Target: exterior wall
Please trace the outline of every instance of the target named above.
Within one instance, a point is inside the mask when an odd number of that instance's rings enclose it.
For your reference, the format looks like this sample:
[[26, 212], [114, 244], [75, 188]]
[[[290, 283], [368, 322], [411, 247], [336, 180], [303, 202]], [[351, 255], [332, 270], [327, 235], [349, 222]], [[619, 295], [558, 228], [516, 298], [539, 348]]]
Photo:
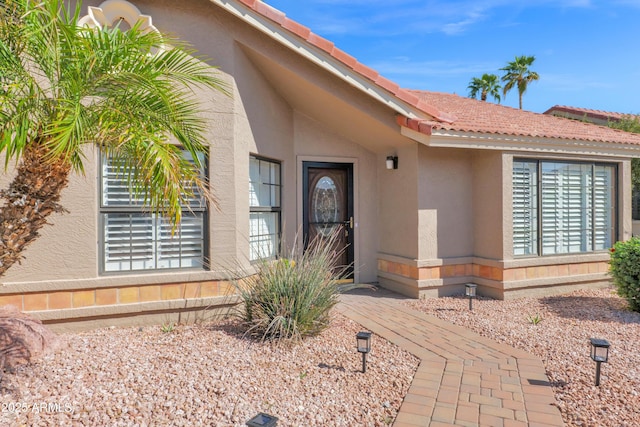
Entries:
[[[4, 290], [11, 282], [26, 282], [46, 280], [52, 281], [68, 279], [76, 280], [89, 278], [97, 275], [98, 266], [97, 262], [98, 256], [96, 242], [96, 235], [98, 216], [97, 205], [96, 153], [87, 149], [86, 154], [88, 160], [84, 176], [74, 176], [63, 193], [60, 202], [66, 209], [67, 213], [53, 213], [48, 220], [51, 224], [40, 231], [40, 236], [27, 249], [23, 262], [15, 265], [4, 274], [0, 290]], [[0, 175], [0, 188], [7, 188], [14, 175], [13, 170]]]
[[[62, 328], [131, 322], [159, 322], [183, 311], [193, 314], [237, 303], [229, 277], [249, 274], [249, 155], [253, 153], [282, 162], [282, 219], [286, 242], [292, 242], [302, 223], [301, 163], [306, 160], [350, 163], [354, 164], [355, 252], [356, 282], [379, 281], [382, 285], [415, 297], [450, 295], [462, 292], [466, 282], [478, 283], [480, 294], [500, 298], [563, 291], [577, 287], [607, 285], [607, 252], [551, 257], [514, 258], [512, 254], [511, 196], [512, 152], [427, 147], [400, 135], [392, 111], [274, 42], [212, 4], [201, 1], [135, 1], [144, 14], [152, 15], [155, 27], [189, 41], [203, 55], [213, 59], [232, 96], [201, 90], [196, 93], [208, 107], [210, 152], [209, 173], [217, 205], [208, 211], [208, 269], [108, 275], [99, 273], [100, 246], [99, 211], [100, 207], [98, 154], [88, 148], [85, 176], [73, 176], [60, 201], [69, 212], [53, 215], [39, 238], [26, 250], [24, 262], [9, 269], [0, 286], [0, 304], [12, 304]], [[631, 236], [630, 161], [616, 159], [619, 164], [619, 239]], [[398, 155], [399, 168], [387, 171], [384, 163], [387, 155]], [[0, 187], [8, 185], [12, 172], [0, 176]], [[98, 5], [102, 2], [91, 0], [84, 5]]]
[[[381, 284], [410, 296], [441, 296], [457, 293], [472, 274], [471, 260], [474, 248], [474, 162], [473, 153], [467, 150], [430, 148], [418, 144], [414, 164], [417, 181], [416, 193], [417, 205], [416, 232], [410, 228], [406, 229], [407, 241], [417, 244], [414, 252], [386, 252], [379, 255], [378, 265]], [[401, 185], [402, 191], [397, 191], [396, 197], [413, 197], [411, 183]], [[397, 203], [393, 206], [411, 206], [411, 203]], [[445, 263], [450, 265], [445, 276], [444, 267]], [[417, 240], [409, 236], [415, 233]]]
[[[417, 296], [415, 275], [416, 261], [419, 257], [421, 240], [432, 241], [426, 237], [432, 235], [436, 232], [434, 227], [420, 227], [420, 221], [424, 222], [430, 215], [435, 215], [434, 211], [419, 211], [418, 206], [418, 180], [419, 162], [418, 157], [419, 145], [413, 144], [408, 146], [399, 147], [393, 152], [386, 152], [379, 154], [377, 158], [379, 195], [378, 204], [379, 219], [378, 228], [378, 244], [379, 250], [377, 257], [378, 280], [381, 285], [409, 296]], [[398, 169], [386, 170], [386, 155], [398, 155]]]
[[509, 227], [504, 226], [507, 217], [511, 215], [511, 207], [506, 205], [506, 194], [510, 194], [511, 182], [511, 172], [504, 160], [504, 155], [498, 151], [475, 151], [472, 156], [473, 187], [473, 210], [474, 256], [485, 259], [503, 259], [506, 250], [511, 246], [512, 238]]
[[419, 215], [417, 201], [418, 167], [418, 147], [415, 143], [398, 149], [393, 153], [398, 155], [398, 170], [386, 170], [386, 156], [392, 154], [384, 152], [378, 155], [376, 162], [378, 173], [379, 198], [378, 202], [379, 222], [377, 228], [379, 234], [378, 241], [380, 256], [391, 255], [413, 259], [418, 259], [418, 242], [416, 238], [416, 233], [430, 233], [431, 231], [425, 228], [419, 228], [418, 223]]
[[[433, 154], [431, 149], [424, 148], [424, 170], [429, 172], [421, 176], [420, 185], [433, 185], [438, 188], [424, 188], [425, 204], [438, 212], [419, 226], [438, 231], [430, 233], [420, 230], [431, 240], [420, 244], [429, 255], [420, 259], [388, 255], [379, 256], [378, 265], [382, 284], [412, 297], [433, 297], [464, 293], [464, 283], [477, 283], [479, 295], [502, 299], [508, 299], [526, 296], [559, 294], [579, 288], [611, 286], [608, 271], [609, 251], [555, 256], [514, 257], [512, 251], [512, 186], [511, 179], [514, 154], [498, 152], [468, 152], [461, 154], [456, 150], [443, 150]], [[611, 159], [618, 165], [618, 239], [623, 240], [631, 237], [630, 202], [630, 160]], [[545, 156], [553, 159], [590, 160], [594, 158], [572, 158], [565, 156]], [[471, 195], [457, 185], [472, 189]], [[445, 197], [446, 189], [451, 192], [450, 200]], [[471, 229], [464, 227], [464, 221], [472, 224]], [[458, 198], [457, 194], [464, 194], [465, 198]], [[524, 156], [519, 152], [516, 157]], [[444, 218], [444, 224], [438, 221]]]
[[[2, 279], [0, 304], [13, 304], [59, 329], [70, 329], [129, 323], [164, 322], [184, 311], [192, 321], [239, 302], [229, 278], [252, 274], [249, 258], [249, 156], [253, 153], [280, 161], [282, 166], [282, 218], [286, 241], [293, 242], [296, 231], [301, 227], [299, 182], [302, 159], [354, 163], [356, 226], [356, 281], [375, 282], [377, 275], [377, 195], [378, 155], [371, 145], [406, 139], [398, 135], [393, 114], [386, 108], [375, 106], [363, 95], [337, 85], [317, 69], [304, 69], [305, 60], [281, 49], [235, 18], [206, 2], [142, 2], [133, 2], [145, 14], [151, 15], [155, 26], [190, 42], [203, 56], [212, 58], [220, 76], [228, 85], [231, 96], [200, 89], [197, 94], [207, 107], [206, 115], [212, 124], [206, 135], [210, 141], [209, 174], [216, 205], [208, 210], [208, 268], [201, 270], [139, 272], [123, 274], [101, 274], [99, 214], [100, 199], [98, 154], [88, 148], [85, 175], [72, 177], [60, 201], [69, 212], [51, 215], [51, 225], [43, 229], [40, 237], [26, 250], [23, 264], [12, 267]], [[335, 112], [338, 117], [352, 116], [361, 123], [352, 129], [328, 117], [314, 117], [315, 112], [287, 97], [258, 59], [257, 53], [277, 56], [276, 62], [306, 76], [299, 83], [306, 92], [321, 86], [325, 110]], [[0, 187], [8, 184], [12, 174], [0, 175]], [[84, 6], [99, 6], [102, 1], [87, 1]], [[371, 129], [375, 129], [377, 140], [371, 139]]]
[[[506, 263], [480, 259], [443, 261], [444, 265], [429, 267], [417, 267], [412, 263], [399, 261], [379, 260], [380, 275], [388, 275], [401, 276], [400, 280], [391, 281], [388, 286], [410, 296], [418, 298], [462, 294], [466, 283], [475, 283], [479, 285], [477, 294], [498, 299], [510, 299], [528, 296], [550, 295], [568, 292], [578, 288], [611, 286], [607, 277], [608, 265], [608, 254], [597, 256], [569, 257], [519, 263], [514, 263], [505, 268]], [[413, 286], [399, 286], [398, 283], [403, 283], [413, 281]], [[417, 288], [419, 283], [427, 283], [432, 286]]]
[[473, 255], [474, 237], [474, 199], [473, 194], [475, 177], [474, 172], [472, 152], [465, 150], [419, 147], [419, 176], [418, 187], [419, 211], [436, 211], [435, 219], [431, 214], [427, 219], [421, 218], [420, 227], [435, 228], [437, 245], [424, 240], [420, 242], [419, 260], [423, 263], [441, 259], [467, 257]]
[[[247, 101], [240, 96], [236, 79], [223, 71], [218, 74], [228, 84], [232, 97], [217, 92], [201, 89], [195, 93], [208, 106], [206, 114], [211, 124], [206, 136], [210, 142], [209, 168], [213, 194], [219, 206], [208, 211], [208, 255], [212, 265], [205, 270], [138, 272], [126, 274], [101, 274], [99, 270], [100, 251], [99, 208], [100, 202], [98, 154], [88, 148], [84, 176], [72, 175], [68, 188], [63, 192], [61, 203], [69, 212], [51, 215], [51, 225], [43, 229], [39, 238], [26, 249], [23, 264], [12, 267], [2, 279], [0, 290], [0, 304], [11, 303], [51, 324], [59, 324], [58, 329], [123, 322], [117, 318], [129, 317], [133, 322], [158, 321], [181, 309], [188, 312], [211, 311], [212, 305], [225, 306], [236, 299], [230, 297], [229, 276], [236, 275], [233, 270], [248, 268], [247, 230], [248, 226], [248, 147], [252, 140], [244, 106]], [[221, 69], [233, 71], [237, 58], [231, 31], [225, 31], [222, 19], [209, 12], [184, 1], [178, 8], [164, 9], [157, 3], [137, 4], [143, 13], [152, 15], [155, 25], [162, 30], [171, 30], [184, 23], [185, 35], [206, 56], [223, 58]], [[4, 175], [0, 184], [6, 186], [11, 176]], [[100, 0], [83, 5], [98, 5]]]
[[134, 286], [127, 285], [125, 280], [120, 286], [105, 286], [93, 287], [84, 285], [77, 288], [62, 285], [47, 287], [29, 287], [23, 292], [8, 294], [0, 294], [0, 305], [13, 305], [22, 311], [28, 312], [58, 331], [86, 329], [109, 325], [154, 324], [172, 322], [191, 322], [207, 319], [220, 315], [226, 315], [231, 307], [239, 303], [232, 283], [225, 280], [208, 280], [210, 281], [153, 284], [147, 285], [137, 281]]

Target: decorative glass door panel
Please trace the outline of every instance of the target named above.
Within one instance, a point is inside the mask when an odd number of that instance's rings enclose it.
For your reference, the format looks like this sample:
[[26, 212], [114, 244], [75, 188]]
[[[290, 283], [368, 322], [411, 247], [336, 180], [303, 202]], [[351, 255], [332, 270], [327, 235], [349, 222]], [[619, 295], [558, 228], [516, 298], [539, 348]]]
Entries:
[[348, 266], [347, 273], [347, 278], [353, 279], [353, 224], [353, 164], [303, 162], [303, 168], [304, 190], [303, 211], [305, 246], [315, 239], [328, 239], [332, 234], [336, 233], [338, 237], [335, 250], [341, 253], [335, 269], [341, 269]]

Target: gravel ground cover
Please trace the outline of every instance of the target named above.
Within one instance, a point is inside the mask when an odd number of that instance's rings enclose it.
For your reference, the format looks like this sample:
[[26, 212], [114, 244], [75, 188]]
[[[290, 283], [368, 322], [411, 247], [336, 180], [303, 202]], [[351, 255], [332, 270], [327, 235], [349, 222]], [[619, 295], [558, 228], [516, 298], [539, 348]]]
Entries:
[[401, 349], [375, 336], [366, 374], [360, 373], [362, 360], [355, 348], [355, 335], [362, 327], [341, 316], [335, 314], [331, 329], [292, 348], [260, 343], [245, 339], [235, 323], [181, 326], [169, 331], [159, 326], [139, 328], [110, 328], [59, 336], [57, 349], [29, 366], [23, 366], [4, 376], [0, 426], [243, 426], [247, 420], [261, 411], [279, 417], [279, 426], [383, 426], [392, 424], [420, 361]]
[[[543, 360], [566, 426], [597, 427], [640, 427], [640, 314], [627, 310], [625, 301], [616, 295], [613, 289], [596, 290], [583, 290], [560, 296], [499, 301], [483, 298], [473, 301], [473, 311], [469, 311], [468, 299], [461, 296], [435, 299], [413, 300], [406, 302], [409, 306], [451, 322], [471, 329], [482, 335], [527, 351], [538, 356]], [[591, 337], [607, 339], [611, 345], [608, 364], [602, 364], [600, 387], [595, 386], [595, 363], [589, 357], [589, 341]]]
[[[171, 331], [163, 331], [160, 326], [139, 328], [111, 328], [82, 333], [60, 335], [57, 350], [32, 364], [5, 375], [2, 384], [0, 426], [244, 426], [245, 421], [260, 411], [279, 416], [279, 426], [383, 426], [392, 424], [419, 362], [414, 356], [375, 336], [366, 375], [361, 373], [361, 357], [355, 351], [355, 335], [362, 327], [336, 314], [332, 327], [322, 334], [292, 348], [254, 342], [244, 338], [236, 323], [178, 326]], [[559, 407], [568, 427], [632, 427], [640, 424], [640, 314], [628, 311], [625, 303], [612, 289], [579, 291], [560, 296], [499, 301], [483, 298], [474, 300], [473, 311], [469, 311], [467, 298], [459, 297], [406, 301], [409, 306], [473, 330], [480, 334], [535, 354], [544, 361]], [[590, 359], [588, 342], [591, 337], [607, 339], [612, 344], [609, 363], [602, 366], [601, 386], [594, 386], [595, 363]]]

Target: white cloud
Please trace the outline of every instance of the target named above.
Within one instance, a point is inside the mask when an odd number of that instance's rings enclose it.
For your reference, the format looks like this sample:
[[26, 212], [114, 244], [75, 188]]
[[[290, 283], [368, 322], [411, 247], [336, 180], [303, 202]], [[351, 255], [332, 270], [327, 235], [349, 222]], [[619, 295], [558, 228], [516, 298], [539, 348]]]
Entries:
[[479, 13], [474, 13], [469, 16], [459, 22], [449, 23], [442, 26], [441, 31], [448, 35], [453, 35], [463, 33], [467, 28], [480, 21], [484, 18], [484, 15]]

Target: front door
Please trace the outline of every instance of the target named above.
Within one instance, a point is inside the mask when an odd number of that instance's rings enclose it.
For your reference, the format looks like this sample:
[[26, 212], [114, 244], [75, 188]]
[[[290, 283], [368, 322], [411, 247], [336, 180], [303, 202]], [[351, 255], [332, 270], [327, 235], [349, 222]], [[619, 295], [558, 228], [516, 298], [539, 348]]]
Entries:
[[305, 249], [310, 241], [327, 236], [334, 232], [338, 233], [337, 251], [341, 252], [341, 256], [337, 263], [336, 268], [342, 268], [347, 267], [346, 278], [353, 280], [354, 244], [353, 191], [353, 164], [347, 163], [303, 162], [303, 226]]

